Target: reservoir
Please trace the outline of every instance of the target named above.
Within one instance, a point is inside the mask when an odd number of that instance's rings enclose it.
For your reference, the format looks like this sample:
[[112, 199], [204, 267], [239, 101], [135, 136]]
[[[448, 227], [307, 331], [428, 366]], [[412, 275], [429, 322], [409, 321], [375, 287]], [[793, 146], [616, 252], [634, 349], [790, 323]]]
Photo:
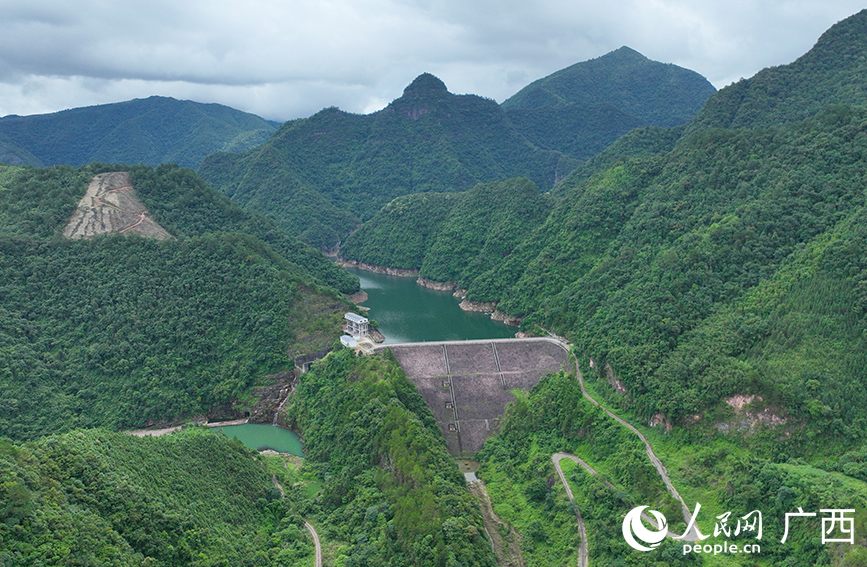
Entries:
[[220, 427], [216, 427], [212, 429], [221, 431], [229, 438], [237, 437], [245, 446], [259, 450], [270, 449], [282, 453], [288, 453], [298, 456], [303, 456], [302, 444], [298, 435], [292, 431], [275, 426], [263, 424], [244, 424]]
[[459, 302], [449, 291], [437, 291], [417, 285], [416, 278], [392, 276], [351, 268], [347, 270], [359, 277], [362, 290], [368, 294], [368, 300], [361, 305], [370, 309], [367, 317], [377, 323], [379, 329], [386, 337], [385, 344], [410, 342], [499, 338], [513, 338], [518, 329], [490, 319], [490, 314], [463, 311], [459, 306]]

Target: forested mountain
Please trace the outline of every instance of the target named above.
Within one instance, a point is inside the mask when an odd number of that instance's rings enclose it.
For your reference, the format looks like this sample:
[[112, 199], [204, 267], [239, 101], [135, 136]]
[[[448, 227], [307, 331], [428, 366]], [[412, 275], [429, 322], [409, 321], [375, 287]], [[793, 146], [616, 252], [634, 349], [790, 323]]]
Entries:
[[234, 152], [244, 151], [267, 140], [277, 128], [279, 124], [218, 104], [206, 104], [153, 96], [148, 98], [67, 110], [48, 114], [25, 116], [7, 116], [0, 119], [0, 160], [8, 164], [41, 166], [60, 165], [80, 166], [92, 162], [144, 164], [155, 166], [162, 163], [175, 163], [187, 167], [198, 167], [206, 155], [219, 151]]
[[[861, 12], [829, 29], [810, 52], [791, 65], [769, 69], [713, 96], [693, 123], [675, 128], [649, 127], [635, 130], [577, 169], [552, 192], [552, 211], [502, 258], [490, 258], [496, 267], [468, 282], [467, 299], [497, 303], [498, 310], [523, 319], [522, 331], [559, 333], [572, 341], [590, 390], [621, 415], [655, 429], [643, 428], [690, 506], [701, 503], [705, 534], [727, 511], [761, 510], [766, 520], [761, 560], [773, 565], [857, 565], [863, 562], [862, 536], [842, 546], [818, 545], [816, 525], [795, 527], [783, 544], [783, 518], [794, 509], [853, 508], [860, 527], [867, 496], [867, 397], [867, 285], [867, 160], [867, 105], [862, 98], [863, 63], [867, 58], [867, 12]], [[623, 545], [621, 518], [634, 505], [669, 508], [638, 444], [597, 407], [587, 402], [573, 377], [550, 376], [512, 406], [499, 435], [490, 439], [479, 456], [495, 509], [520, 532], [526, 558], [560, 564], [574, 558], [574, 547], [550, 483], [539, 482], [550, 472], [549, 458], [554, 451], [571, 451], [596, 464], [601, 474], [593, 476], [576, 467], [568, 476], [587, 527], [592, 561], [608, 564], [757, 564], [749, 556], [692, 557], [666, 542], [654, 553], [635, 553]], [[389, 265], [387, 254], [415, 263], [425, 255], [406, 251], [430, 250], [439, 233], [424, 227], [425, 241], [406, 239], [412, 219], [423, 218], [424, 201], [413, 197], [394, 201], [347, 241], [351, 251], [369, 251], [368, 242], [381, 242], [379, 264]], [[428, 202], [439, 228], [470, 192]], [[498, 225], [491, 206], [469, 224], [477, 236]], [[483, 245], [477, 237], [467, 256], [479, 254]]]
[[238, 443], [198, 427], [163, 437], [137, 437], [100, 430], [80, 431], [47, 437], [19, 446], [0, 440], [0, 564], [17, 567], [44, 565], [141, 566], [157, 567], [205, 565], [296, 566], [313, 564], [313, 545], [294, 506], [294, 493], [283, 500], [258, 456]]
[[199, 171], [203, 177], [240, 204], [268, 215], [310, 243], [325, 249], [332, 246], [393, 198], [410, 193], [460, 191], [484, 181], [526, 176], [545, 189], [573, 168], [575, 162], [556, 152], [539, 150], [518, 133], [495, 102], [473, 95], [453, 95], [438, 78], [425, 73], [413, 81], [399, 98], [380, 111], [366, 115], [354, 115], [330, 107], [311, 117], [286, 123], [265, 145], [241, 155], [217, 154], [206, 159]]
[[[173, 166], [125, 168], [147, 213], [171, 236], [162, 241], [115, 233], [71, 241], [61, 236], [91, 177], [118, 166], [0, 167], [0, 438], [0, 476], [0, 564], [187, 565], [302, 565], [313, 559], [300, 514], [326, 527], [332, 563], [341, 567], [494, 565], [477, 502], [470, 497], [427, 406], [389, 353], [362, 357], [340, 348], [312, 367], [287, 403], [286, 422], [304, 434], [306, 457], [299, 471], [194, 426], [164, 439], [134, 439], [104, 430], [68, 431], [78, 427], [124, 427], [194, 414], [248, 395], [252, 386], [289, 367], [293, 355], [330, 346], [357, 281], [277, 226], [278, 222], [325, 248], [370, 217], [343, 245], [343, 255], [375, 264], [419, 269], [422, 276], [467, 287], [467, 299], [494, 303], [531, 333], [556, 332], [571, 341], [587, 386], [565, 372], [547, 376], [530, 392], [517, 391], [499, 431], [476, 457], [505, 536], [513, 527], [524, 565], [573, 564], [578, 543], [576, 512], [583, 514], [593, 565], [867, 565], [867, 195], [867, 101], [863, 100], [866, 10], [834, 26], [805, 57], [719, 91], [689, 125], [636, 128], [552, 186], [574, 161], [525, 139], [502, 108], [480, 97], [452, 95], [437, 78], [424, 74], [384, 111], [361, 117], [332, 109], [284, 125], [268, 143], [242, 154], [214, 153], [201, 168], [221, 189], [248, 208], [270, 209], [274, 221], [242, 209], [190, 171]], [[671, 539], [647, 554], [624, 545], [622, 521], [626, 510], [647, 504], [676, 519], [679, 508], [647, 456], [639, 431], [649, 438], [690, 509], [701, 504], [700, 527], [708, 535], [730, 514], [729, 527], [751, 510], [763, 513], [762, 555], [688, 555]], [[824, 543], [825, 517], [793, 523], [783, 543], [783, 524], [797, 508], [808, 513], [852, 510], [853, 541]], [[580, 453], [599, 473], [574, 465], [563, 475], [577, 490], [569, 503], [551, 469], [552, 452]], [[558, 111], [580, 102], [556, 103], [558, 81], [542, 82], [520, 103]], [[590, 394], [639, 427], [631, 432], [588, 398]], [[636, 53], [619, 49], [614, 59], [642, 64]]]
[[93, 175], [117, 167], [96, 164], [78, 169], [66, 166], [38, 169], [5, 166], [0, 172], [0, 387], [1, 391], [0, 435], [20, 440], [77, 427], [103, 426], [121, 428], [200, 413], [239, 398], [270, 375], [292, 368], [292, 357], [329, 347], [339, 332], [342, 315], [350, 305], [335, 289], [348, 293], [358, 290], [357, 280], [262, 217], [242, 210], [204, 184], [191, 170], [171, 166], [127, 168], [140, 198], [154, 219], [174, 237], [163, 242], [134, 236], [110, 234], [72, 241], [60, 236]]
[[419, 270], [421, 277], [443, 282], [453, 282], [466, 289], [475, 280], [485, 281], [487, 272], [494, 269], [526, 236], [540, 225], [549, 214], [552, 204], [548, 196], [540, 193], [536, 185], [525, 177], [510, 180], [480, 184], [463, 193], [424, 193], [408, 195], [394, 200], [348, 238], [341, 250], [342, 257], [374, 265], [386, 265], [390, 267]]
[[[864, 439], [865, 404], [855, 403], [865, 385], [862, 328], [865, 314], [862, 259], [853, 251], [861, 248], [867, 166], [864, 160], [867, 108], [837, 104], [802, 122], [767, 129], [707, 130], [683, 136], [683, 129], [644, 129], [623, 144], [645, 156], [618, 160], [613, 153], [559, 186], [555, 205], [546, 219], [502, 257], [490, 260], [497, 266], [468, 283], [467, 300], [498, 302], [497, 309], [524, 319], [524, 329], [544, 328], [567, 336], [601, 368], [610, 367], [628, 392], [622, 400], [645, 421], [658, 414], [678, 424], [713, 407], [726, 407], [723, 399], [739, 394], [761, 395], [774, 415], [792, 428], [788, 434], [803, 445], [792, 451], [819, 450], [804, 440], [813, 435], [829, 435], [839, 443]], [[807, 61], [823, 60], [823, 68], [834, 69], [840, 83], [825, 84], [821, 92], [844, 91], [867, 57], [867, 42], [842, 40], [867, 22], [867, 11], [839, 23], [822, 37], [815, 50], [790, 66], [760, 73], [797, 74]], [[791, 106], [790, 95], [804, 108], [820, 108], [824, 99], [805, 103], [820, 91], [805, 89], [766, 94], [766, 105], [778, 109]], [[387, 235], [387, 209], [360, 232], [352, 250], [363, 250], [366, 234]], [[492, 215], [486, 223], [477, 219], [472, 229], [480, 234], [498, 225]], [[731, 95], [722, 90], [709, 101], [708, 108]], [[400, 222], [393, 222], [395, 235], [408, 233]], [[470, 255], [481, 253], [482, 244], [477, 238]], [[771, 113], [769, 122], [791, 122]]]
[[584, 160], [598, 153], [622, 135], [635, 128], [645, 126], [674, 127], [685, 123], [693, 118], [716, 89], [698, 73], [673, 65], [652, 61], [626, 46], [598, 58], [576, 64], [531, 83], [501, 104], [509, 119], [525, 137], [541, 148], [556, 150], [578, 159]]
[[713, 97], [689, 125], [688, 133], [708, 128], [765, 127], [799, 121], [818, 112], [830, 104], [867, 105], [867, 91], [864, 86], [864, 78], [867, 73], [867, 11], [862, 11], [835, 25], [822, 35], [812, 49], [793, 63], [765, 69], [748, 79], [743, 79], [723, 89]]
[[335, 537], [348, 543], [335, 564], [350, 567], [447, 567], [457, 565], [469, 567], [492, 567], [496, 564], [482, 521], [478, 505], [466, 489], [466, 483], [449, 453], [432, 413], [390, 352], [358, 358], [350, 349], [343, 349], [328, 356], [301, 380], [287, 417], [304, 434], [306, 450], [305, 465], [323, 484], [313, 508]]

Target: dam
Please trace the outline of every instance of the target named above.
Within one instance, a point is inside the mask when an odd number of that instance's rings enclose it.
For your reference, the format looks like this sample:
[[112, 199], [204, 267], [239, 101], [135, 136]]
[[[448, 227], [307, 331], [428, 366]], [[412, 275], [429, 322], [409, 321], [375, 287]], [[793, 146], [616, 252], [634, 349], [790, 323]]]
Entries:
[[431, 410], [447, 442], [450, 454], [457, 458], [470, 458], [481, 449], [487, 439], [498, 430], [508, 403], [515, 400], [512, 389], [531, 390], [545, 374], [568, 370], [568, 347], [561, 341], [551, 338], [526, 338], [522, 339], [495, 339], [410, 343], [381, 345], [375, 350], [391, 349], [409, 379], [413, 382]]

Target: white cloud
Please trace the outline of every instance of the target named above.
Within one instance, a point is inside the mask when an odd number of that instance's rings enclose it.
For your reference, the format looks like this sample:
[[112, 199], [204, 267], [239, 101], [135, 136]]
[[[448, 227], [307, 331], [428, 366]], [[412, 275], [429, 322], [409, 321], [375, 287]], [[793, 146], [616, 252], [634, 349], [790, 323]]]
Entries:
[[729, 0], [698, 3], [693, 0], [542, 0], [535, 2], [512, 0], [245, 0], [136, 0], [123, 2], [39, 0], [0, 0], [0, 114], [29, 114], [158, 94], [226, 104], [279, 120], [308, 115], [325, 106], [335, 105], [353, 112], [369, 112], [396, 98], [413, 78], [424, 71], [440, 76], [453, 92], [470, 92], [501, 101], [529, 82], [571, 64], [602, 55], [625, 44], [654, 60], [676, 63], [705, 75], [718, 87], [770, 65], [788, 63], [807, 51], [824, 30], [861, 8], [851, 0]]

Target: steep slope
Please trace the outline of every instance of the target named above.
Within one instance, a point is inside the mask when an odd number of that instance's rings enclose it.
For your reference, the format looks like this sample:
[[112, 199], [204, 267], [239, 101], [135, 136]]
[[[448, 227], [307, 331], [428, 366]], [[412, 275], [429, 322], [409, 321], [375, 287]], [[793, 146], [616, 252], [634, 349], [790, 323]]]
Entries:
[[832, 104], [848, 104], [861, 105], [867, 103], [867, 92], [864, 85], [864, 77], [867, 72], [867, 9], [862, 11], [838, 23], [821, 36], [813, 48], [793, 63], [765, 69], [748, 79], [744, 79], [725, 88], [712, 98], [690, 124], [687, 134], [709, 128], [765, 127], [799, 121]]
[[396, 199], [350, 237], [341, 249], [342, 257], [370, 264], [385, 264], [392, 267], [420, 270], [421, 277], [440, 282], [452, 282], [461, 287], [468, 287], [477, 278], [500, 264], [525, 237], [542, 223], [550, 211], [551, 202], [529, 179], [518, 179], [480, 184], [465, 192], [448, 194], [428, 193], [409, 195]]
[[3, 161], [10, 164], [45, 166], [62, 164], [78, 166], [96, 161], [107, 163], [141, 163], [151, 165], [174, 163], [188, 167], [198, 167], [205, 156], [216, 151], [243, 151], [266, 141], [277, 128], [276, 124], [254, 115], [216, 104], [205, 104], [155, 96], [118, 103], [77, 108], [49, 114], [26, 116], [7, 116], [0, 119], [0, 141]]
[[298, 514], [278, 495], [264, 466], [237, 442], [202, 429], [189, 429], [169, 436], [140, 438], [102, 430], [80, 431], [49, 437], [20, 446], [0, 441], [0, 560], [4, 565], [181, 566], [204, 565], [313, 565], [313, 548]]
[[431, 567], [462, 565], [469, 567], [493, 567], [495, 561], [478, 506], [466, 488], [466, 482], [449, 454], [434, 417], [391, 353], [358, 357], [348, 348], [333, 353], [304, 376], [289, 408], [289, 416], [304, 434], [307, 451], [305, 465], [320, 474], [322, 489], [317, 499], [321, 517], [326, 519], [333, 533], [350, 543], [341, 550], [346, 565], [375, 565]]
[[358, 220], [365, 220], [394, 198], [408, 193], [462, 191], [482, 182], [524, 175], [545, 189], [568, 172], [574, 164], [559, 153], [537, 149], [516, 131], [495, 102], [472, 95], [453, 95], [438, 78], [424, 73], [405, 89], [404, 94], [379, 112], [367, 115], [353, 115], [331, 108], [309, 118], [286, 123], [268, 143], [239, 157], [211, 156], [201, 166], [200, 175], [241, 205], [263, 212], [319, 248], [333, 246], [354, 228]]
[[[666, 156], [628, 162], [607, 171], [576, 187], [548, 218], [499, 268], [500, 309], [574, 338], [578, 347], [603, 365], [608, 362], [628, 390], [633, 409], [646, 419], [660, 411], [670, 418], [683, 419], [741, 391], [760, 392], [781, 402], [784, 413], [805, 419], [802, 396], [771, 394], [779, 389], [769, 378], [803, 387], [807, 375], [800, 365], [781, 366], [773, 373], [750, 372], [739, 362], [729, 374], [720, 363], [699, 369], [697, 352], [716, 352], [717, 340], [705, 339], [675, 371], [670, 359], [685, 343], [692, 330], [705, 324], [714, 314], [741, 304], [745, 295], [776, 278], [783, 267], [797, 265], [802, 250], [818, 239], [841, 240], [842, 251], [858, 245], [847, 218], [864, 210], [867, 166], [861, 158], [867, 134], [862, 126], [867, 110], [838, 108], [784, 131], [716, 131], [691, 138]], [[864, 322], [858, 264], [850, 260], [836, 275], [818, 275], [815, 284], [804, 282], [820, 315], [849, 328]], [[735, 352], [767, 358], [776, 347], [758, 340], [781, 330], [761, 322], [767, 314], [740, 329], [748, 343], [739, 343]], [[840, 371], [821, 375], [827, 393], [863, 387], [863, 374], [844, 356], [833, 365]], [[826, 417], [809, 417], [809, 429], [830, 432], [833, 419], [842, 419], [841, 432], [855, 426], [863, 416], [849, 415], [839, 404], [853, 394], [833, 395]], [[838, 336], [834, 352], [864, 352], [858, 333]], [[850, 297], [855, 308], [841, 320], [837, 303], [818, 300], [832, 288], [837, 298]], [[789, 320], [787, 333], [803, 334], [808, 317], [779, 315], [777, 321]], [[844, 260], [831, 258], [811, 265], [824, 271]], [[800, 274], [785, 284], [797, 293]]]
[[541, 148], [557, 150], [579, 159], [586, 159], [596, 154], [631, 129], [642, 126], [656, 126], [671, 127], [686, 123], [701, 109], [706, 100], [716, 92], [713, 86], [699, 74], [677, 66], [652, 61], [628, 47], [621, 48], [596, 59], [578, 63], [532, 83], [501, 104], [510, 120], [524, 136]]
[[0, 435], [20, 439], [82, 426], [131, 427], [203, 412], [244, 396], [254, 384], [274, 381], [268, 377], [292, 368], [292, 357], [328, 348], [339, 334], [342, 314], [351, 306], [329, 283], [349, 292], [359, 289], [357, 281], [316, 252], [260, 218], [243, 211], [204, 185], [193, 172], [168, 165], [155, 170], [141, 165], [130, 169], [132, 182], [150, 213], [175, 238], [161, 241], [123, 234], [75, 240], [60, 237], [92, 175], [102, 172], [95, 168], [58, 167], [41, 170], [7, 167], [0, 173], [0, 282], [0, 388], [3, 392]]
[[[628, 159], [607, 151], [593, 166], [571, 177], [559, 187], [553, 211], [490, 270], [468, 282], [467, 300], [498, 302], [497, 309], [524, 320], [524, 330], [550, 330], [567, 336], [602, 369], [608, 367], [618, 377], [622, 403], [643, 420], [666, 418], [682, 425], [712, 408], [726, 408], [725, 398], [752, 393], [772, 403], [770, 425], [789, 424], [794, 453], [827, 450], [846, 439], [867, 439], [861, 424], [866, 417], [863, 403], [848, 404], [867, 383], [860, 368], [863, 337], [850, 330], [864, 327], [861, 261], [846, 251], [859, 249], [859, 219], [865, 207], [867, 111], [864, 106], [831, 105], [811, 119], [769, 129], [708, 130], [685, 136], [675, 143], [682, 130], [642, 129], [621, 143], [636, 157]], [[844, 92], [867, 55], [867, 44], [852, 39], [843, 51], [841, 41], [867, 19], [864, 11], [830, 29], [819, 43], [823, 68], [836, 70], [819, 91], [806, 85], [796, 93], [782, 90], [769, 106], [775, 109], [803, 105], [806, 96], [818, 97], [808, 108], [822, 108], [824, 92]], [[485, 221], [478, 219], [463, 231], [485, 233]], [[827, 434], [833, 440], [821, 447], [804, 440]], [[441, 257], [429, 265], [442, 272], [449, 264]], [[395, 218], [395, 235], [408, 232]], [[370, 225], [379, 235], [389, 232], [382, 226]], [[771, 110], [769, 121], [779, 123], [779, 117]]]

